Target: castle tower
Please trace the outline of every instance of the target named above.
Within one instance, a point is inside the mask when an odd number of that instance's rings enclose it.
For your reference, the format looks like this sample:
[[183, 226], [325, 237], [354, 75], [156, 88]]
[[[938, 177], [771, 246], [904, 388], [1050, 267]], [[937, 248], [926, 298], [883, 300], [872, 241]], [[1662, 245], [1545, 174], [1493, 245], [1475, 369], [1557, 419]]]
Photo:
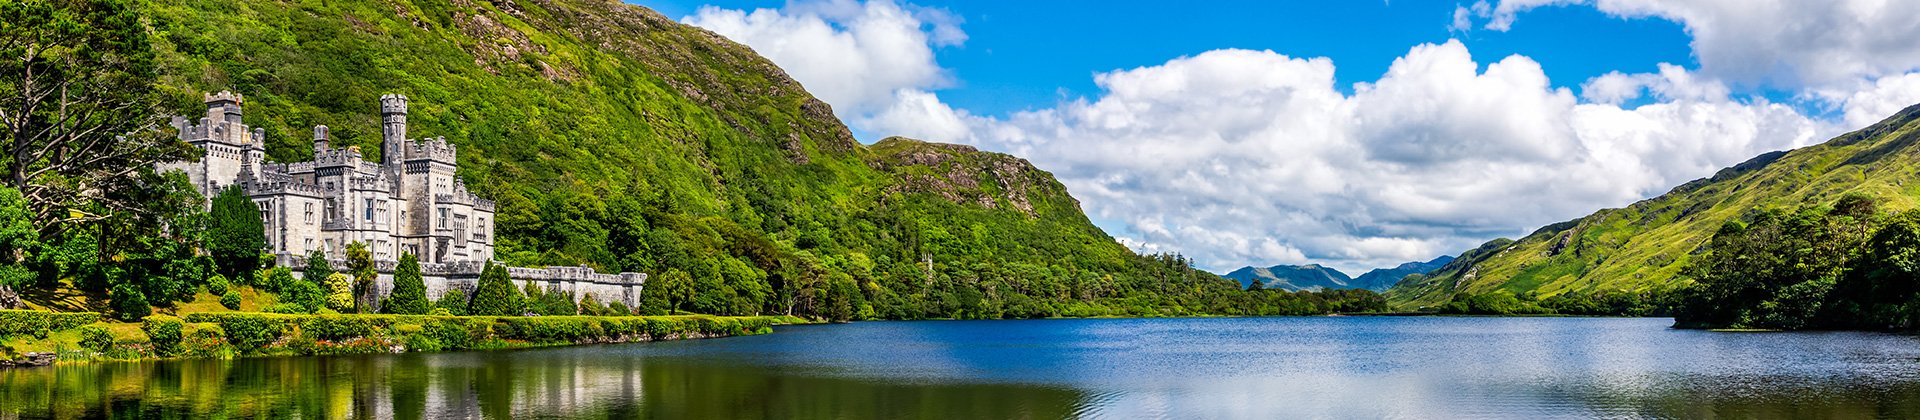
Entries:
[[407, 116], [408, 110], [407, 97], [399, 94], [385, 94], [380, 99], [383, 123], [382, 164], [397, 165], [402, 163], [404, 158], [404, 145], [407, 139]]
[[313, 128], [313, 147], [315, 152], [315, 156], [318, 156], [329, 148], [329, 128], [324, 125], [318, 125]]

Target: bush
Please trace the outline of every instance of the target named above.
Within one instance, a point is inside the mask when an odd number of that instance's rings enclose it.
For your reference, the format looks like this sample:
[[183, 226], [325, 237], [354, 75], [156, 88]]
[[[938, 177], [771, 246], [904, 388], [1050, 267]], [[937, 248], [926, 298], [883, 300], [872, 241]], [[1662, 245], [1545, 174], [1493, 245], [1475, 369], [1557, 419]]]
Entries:
[[151, 307], [143, 293], [132, 285], [123, 283], [113, 286], [109, 294], [110, 303], [117, 317], [125, 322], [143, 318], [151, 314]]
[[301, 308], [298, 312], [310, 313], [323, 309], [325, 297], [319, 286], [311, 282], [301, 281], [292, 281], [287, 284], [280, 296], [282, 302], [293, 304]]
[[222, 306], [230, 310], [240, 310], [241, 298], [239, 293], [235, 290], [226, 290], [222, 295], [219, 301]]
[[223, 357], [229, 355], [226, 335], [223, 328], [219, 324], [205, 323], [185, 324], [184, 339], [178, 350], [180, 353], [195, 357], [207, 358], [212, 357]]
[[608, 310], [610, 311], [612, 315], [624, 316], [633, 315], [632, 311], [625, 303], [618, 301], [614, 301], [607, 305]]
[[351, 311], [354, 307], [353, 278], [344, 273], [335, 273], [324, 278], [325, 307], [341, 312]]
[[101, 314], [92, 312], [53, 312], [33, 310], [0, 310], [0, 338], [21, 334], [30, 334], [38, 338], [45, 338], [52, 333], [76, 328], [97, 322], [101, 319]]
[[306, 308], [301, 305], [292, 303], [278, 303], [264, 308], [263, 312], [279, 314], [301, 314], [310, 312]]
[[105, 353], [112, 349], [117, 340], [107, 328], [94, 325], [90, 325], [81, 327], [80, 332], [81, 336], [80, 345], [84, 348], [97, 353]]
[[158, 354], [170, 356], [179, 354], [185, 325], [179, 318], [163, 315], [155, 315], [144, 318], [142, 329], [148, 336], [150, 342]]
[[228, 279], [224, 276], [219, 274], [215, 274], [208, 280], [207, 287], [208, 292], [216, 296], [223, 296], [228, 293], [230, 285]]
[[521, 315], [525, 308], [520, 291], [513, 286], [504, 268], [489, 262], [477, 281], [476, 289], [469, 303], [468, 315], [499, 316]]
[[436, 307], [429, 312], [429, 315], [436, 316], [452, 316], [453, 314], [446, 308], [440, 307]]

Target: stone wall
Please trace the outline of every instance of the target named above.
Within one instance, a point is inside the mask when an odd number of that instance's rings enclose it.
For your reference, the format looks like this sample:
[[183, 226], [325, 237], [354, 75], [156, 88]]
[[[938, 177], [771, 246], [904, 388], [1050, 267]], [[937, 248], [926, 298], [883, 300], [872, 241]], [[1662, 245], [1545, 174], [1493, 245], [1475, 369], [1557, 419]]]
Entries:
[[[576, 300], [583, 299], [590, 293], [601, 304], [620, 302], [630, 307], [638, 307], [641, 291], [648, 277], [645, 273], [627, 273], [611, 274], [599, 273], [589, 267], [555, 266], [543, 268], [507, 267], [508, 275], [518, 289], [530, 281], [546, 290], [572, 291]], [[438, 300], [449, 291], [456, 290], [470, 296], [485, 265], [475, 262], [458, 262], [442, 264], [421, 263], [421, 269], [428, 299]], [[375, 269], [378, 275], [374, 285], [377, 296], [387, 296], [392, 292], [394, 283], [393, 274], [397, 261], [374, 261]], [[277, 266], [290, 268], [297, 277], [304, 278], [305, 257], [282, 253], [276, 259]], [[346, 272], [346, 260], [330, 260], [330, 264], [337, 272]]]

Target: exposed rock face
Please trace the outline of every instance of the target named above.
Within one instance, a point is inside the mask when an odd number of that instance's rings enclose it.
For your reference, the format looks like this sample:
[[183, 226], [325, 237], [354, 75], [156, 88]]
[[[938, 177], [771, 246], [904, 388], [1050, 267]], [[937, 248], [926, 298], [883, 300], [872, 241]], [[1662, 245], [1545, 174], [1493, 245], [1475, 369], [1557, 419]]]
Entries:
[[16, 360], [0, 360], [0, 368], [19, 367], [50, 366], [57, 361], [57, 356], [53, 353], [40, 353], [30, 352], [23, 354], [24, 358]]
[[872, 146], [882, 155], [877, 164], [878, 168], [901, 175], [901, 182], [889, 188], [892, 193], [923, 193], [935, 195], [953, 203], [977, 205], [989, 209], [1007, 208], [1034, 217], [1038, 216], [1037, 203], [1050, 197], [1064, 198], [1077, 212], [1078, 204], [1050, 174], [1035, 167], [1030, 161], [1005, 154], [980, 151], [972, 146], [923, 142], [894, 136]]

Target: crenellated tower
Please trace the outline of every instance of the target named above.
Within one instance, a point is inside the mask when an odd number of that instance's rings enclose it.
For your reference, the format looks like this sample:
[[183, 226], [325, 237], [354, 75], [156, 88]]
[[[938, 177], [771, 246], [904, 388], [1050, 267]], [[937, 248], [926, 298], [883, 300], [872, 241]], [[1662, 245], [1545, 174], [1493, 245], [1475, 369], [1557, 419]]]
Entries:
[[401, 164], [404, 160], [403, 146], [407, 141], [407, 126], [408, 100], [406, 96], [399, 94], [387, 94], [381, 96], [380, 101], [383, 125], [382, 164], [391, 166]]

